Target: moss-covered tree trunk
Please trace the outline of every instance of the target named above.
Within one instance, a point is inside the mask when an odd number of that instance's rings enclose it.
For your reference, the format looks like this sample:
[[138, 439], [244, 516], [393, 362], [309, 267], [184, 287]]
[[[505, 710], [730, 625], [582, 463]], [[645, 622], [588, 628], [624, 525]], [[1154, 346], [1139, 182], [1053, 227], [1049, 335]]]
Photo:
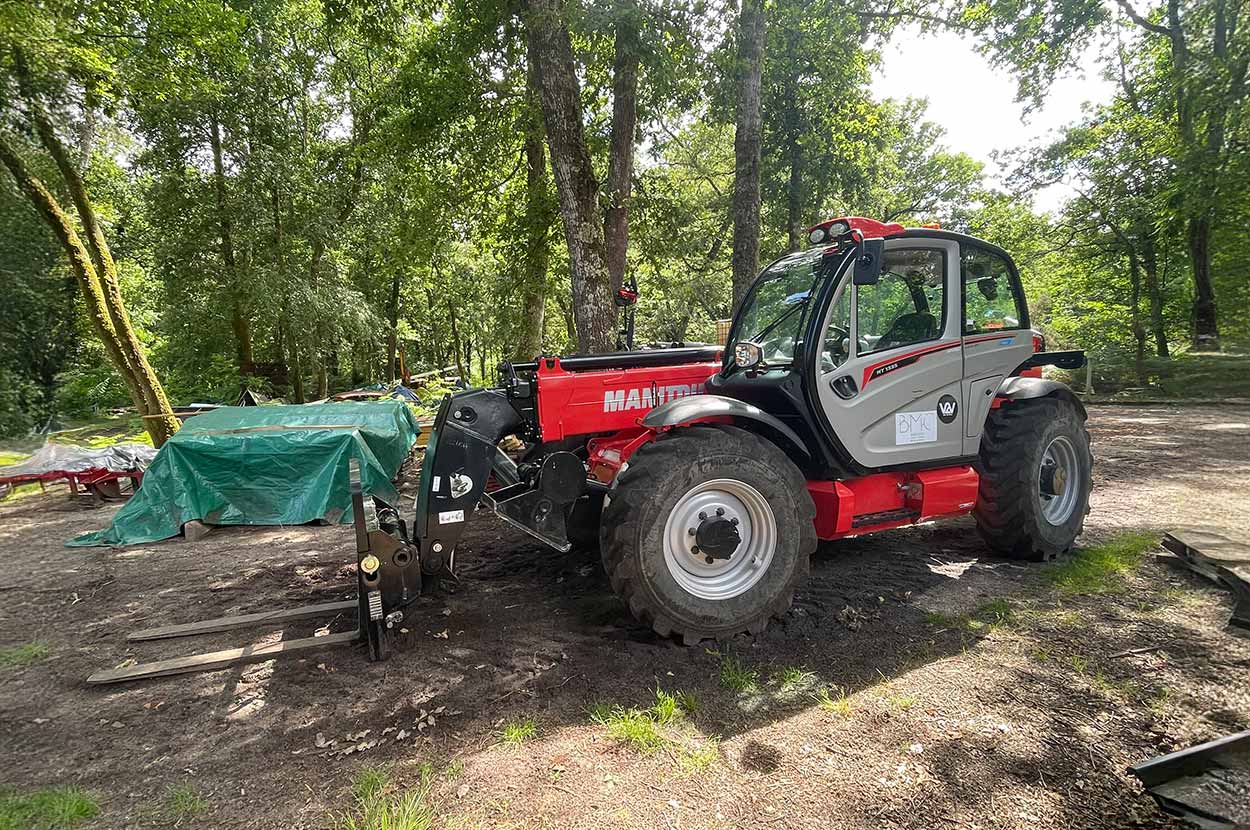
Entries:
[[[64, 248], [83, 296], [89, 318], [104, 346], [109, 359], [123, 380], [155, 446], [160, 447], [181, 425], [171, 407], [159, 380], [149, 364], [128, 317], [116, 279], [116, 271], [87, 193], [75, 171], [73, 178], [66, 183], [80, 212], [80, 220], [88, 233], [97, 237], [89, 249], [78, 234], [71, 219], [45, 184], [31, 172], [14, 145], [5, 136], [0, 136], [0, 162], [7, 168], [21, 190]], [[45, 146], [51, 142], [64, 156], [64, 146], [52, 136], [53, 142], [44, 139]], [[107, 285], [97, 268], [97, 260], [108, 275]]]

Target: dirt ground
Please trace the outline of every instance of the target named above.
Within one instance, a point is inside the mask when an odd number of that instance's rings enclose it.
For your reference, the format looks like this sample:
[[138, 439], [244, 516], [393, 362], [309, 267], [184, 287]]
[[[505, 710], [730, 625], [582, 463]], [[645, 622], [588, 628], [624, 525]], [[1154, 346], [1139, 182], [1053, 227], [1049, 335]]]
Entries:
[[[127, 647], [127, 630], [239, 612], [346, 598], [354, 583], [344, 566], [354, 555], [350, 527], [221, 528], [195, 544], [181, 541], [117, 550], [64, 548], [68, 536], [104, 525], [115, 508], [71, 505], [60, 490], [0, 504], [0, 649], [43, 642], [48, 656], [25, 666], [0, 666], [0, 787], [77, 786], [94, 793], [101, 810], [91, 827], [324, 828], [352, 807], [351, 782], [367, 765], [387, 765], [397, 787], [414, 787], [429, 768], [436, 827], [982, 827], [1172, 827], [1124, 769], [1136, 761], [1250, 725], [1250, 639], [1227, 631], [1230, 596], [1149, 556], [1120, 592], [1067, 597], [1054, 592], [1043, 568], [989, 560], [966, 520], [823, 545], [793, 609], [765, 633], [712, 648], [685, 648], [655, 638], [632, 622], [610, 590], [593, 553], [554, 554], [485, 514], [473, 525], [460, 552], [463, 582], [455, 596], [424, 599], [391, 661], [370, 665], [359, 648], [341, 648], [247, 667], [113, 687], [88, 687], [83, 679], [99, 668], [256, 641], [307, 636], [327, 621]], [[1250, 511], [1250, 407], [1101, 407], [1090, 410], [1097, 462], [1094, 499], [1084, 545], [1130, 530], [1205, 524], [1246, 540], [1241, 518]], [[621, 744], [587, 714], [593, 704], [647, 707], [658, 688], [692, 694], [699, 710], [668, 730], [672, 742], [647, 754]], [[167, 794], [188, 784], [203, 797], [200, 811], [176, 810]], [[959, 615], [987, 608], [1007, 609], [1007, 624], [975, 626]], [[516, 746], [502, 743], [501, 731], [532, 718], [537, 734]], [[757, 675], [744, 691], [725, 687], [725, 662]], [[433, 726], [415, 727], [423, 710], [436, 714]]]

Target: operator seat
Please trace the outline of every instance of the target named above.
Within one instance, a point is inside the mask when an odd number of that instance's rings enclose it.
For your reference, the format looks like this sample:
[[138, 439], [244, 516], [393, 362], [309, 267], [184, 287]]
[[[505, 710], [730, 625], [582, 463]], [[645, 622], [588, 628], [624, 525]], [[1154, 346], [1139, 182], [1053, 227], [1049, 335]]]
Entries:
[[910, 312], [897, 317], [875, 345], [874, 351], [879, 351], [935, 338], [938, 332], [936, 317], [928, 312]]

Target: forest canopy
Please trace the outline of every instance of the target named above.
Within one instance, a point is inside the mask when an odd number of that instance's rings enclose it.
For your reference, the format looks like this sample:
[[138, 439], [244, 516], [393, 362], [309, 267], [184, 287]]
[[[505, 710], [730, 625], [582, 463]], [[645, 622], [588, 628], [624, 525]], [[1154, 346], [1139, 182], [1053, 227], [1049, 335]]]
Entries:
[[[1179, 350], [1243, 344], [1250, 303], [1250, 155], [1247, 149], [1248, 0], [839, 2], [631, 0], [487, 0], [475, 3], [333, 0], [0, 0], [0, 435], [21, 434], [56, 417], [134, 405], [157, 442], [175, 428], [171, 404], [235, 400], [243, 387], [298, 403], [354, 386], [445, 367], [472, 382], [489, 384], [501, 360], [619, 347], [617, 291], [637, 285], [637, 343], [712, 341], [761, 264], [805, 245], [804, 228], [828, 216], [856, 215], [970, 232], [1011, 251], [1022, 272], [1035, 326], [1056, 346], [1088, 349], [1104, 383], [1147, 385], [1156, 366]], [[991, 179], [981, 163], [947, 144], [922, 100], [878, 100], [870, 87], [886, 43], [916, 29], [954, 28], [1018, 82], [1021, 101], [1039, 103], [1053, 80], [1075, 70], [1104, 74], [1116, 93], [1048, 141], [1003, 154], [1008, 176]], [[1058, 181], [1073, 195], [1055, 213], [1037, 213], [1030, 197]]]

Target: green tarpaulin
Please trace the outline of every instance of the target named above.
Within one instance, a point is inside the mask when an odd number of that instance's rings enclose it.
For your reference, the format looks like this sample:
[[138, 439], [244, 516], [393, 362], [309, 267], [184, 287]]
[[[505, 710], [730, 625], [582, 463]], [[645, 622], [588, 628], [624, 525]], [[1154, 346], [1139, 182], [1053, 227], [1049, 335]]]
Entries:
[[280, 406], [223, 407], [190, 418], [163, 447], [146, 471], [139, 491], [116, 513], [110, 527], [72, 539], [69, 546], [124, 545], [155, 541], [177, 535], [184, 523], [194, 520], [223, 525], [296, 525], [318, 520], [351, 522], [348, 459], [359, 458], [363, 490], [391, 502], [398, 499], [390, 482], [415, 442], [420, 427], [406, 405], [396, 401]]

